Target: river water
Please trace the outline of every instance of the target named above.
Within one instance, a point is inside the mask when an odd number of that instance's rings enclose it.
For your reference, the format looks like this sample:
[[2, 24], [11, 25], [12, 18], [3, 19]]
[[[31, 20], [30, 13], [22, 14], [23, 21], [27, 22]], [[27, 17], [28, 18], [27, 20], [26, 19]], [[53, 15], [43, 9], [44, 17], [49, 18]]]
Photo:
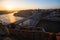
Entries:
[[10, 13], [8, 14], [4, 14], [0, 15], [0, 23], [1, 23], [5, 24], [3, 23], [8, 24], [13, 23], [24, 18], [20, 17], [18, 17], [14, 16], [14, 13]]

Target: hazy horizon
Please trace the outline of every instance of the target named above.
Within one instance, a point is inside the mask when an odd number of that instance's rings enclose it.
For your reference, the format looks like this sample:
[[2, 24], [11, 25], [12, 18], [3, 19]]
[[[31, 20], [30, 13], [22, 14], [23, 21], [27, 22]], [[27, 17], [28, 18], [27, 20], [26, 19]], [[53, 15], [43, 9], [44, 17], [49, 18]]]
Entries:
[[60, 8], [60, 0], [0, 0], [0, 10], [8, 10], [8, 9], [12, 10], [10, 9], [15, 10], [21, 10], [25, 9], [23, 10], [30, 9], [39, 9], [37, 8], [42, 9], [53, 9], [51, 8], [55, 9], [56, 8]]

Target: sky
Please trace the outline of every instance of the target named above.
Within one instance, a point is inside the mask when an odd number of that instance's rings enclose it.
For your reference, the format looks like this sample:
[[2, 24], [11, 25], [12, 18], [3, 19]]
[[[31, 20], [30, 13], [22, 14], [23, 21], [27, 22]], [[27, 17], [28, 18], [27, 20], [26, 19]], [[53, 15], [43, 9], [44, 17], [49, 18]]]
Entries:
[[10, 6], [16, 10], [17, 9], [34, 9], [38, 8], [45, 9], [56, 8], [60, 8], [60, 0], [0, 0], [0, 10], [2, 10], [6, 9]]

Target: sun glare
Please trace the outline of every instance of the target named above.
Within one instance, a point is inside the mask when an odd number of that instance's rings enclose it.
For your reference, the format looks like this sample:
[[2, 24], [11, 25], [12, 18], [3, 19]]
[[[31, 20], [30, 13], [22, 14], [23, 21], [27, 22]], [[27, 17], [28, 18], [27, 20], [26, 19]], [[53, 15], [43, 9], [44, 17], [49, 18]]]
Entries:
[[8, 10], [13, 10], [13, 6], [11, 5], [7, 5], [6, 8]]
[[10, 6], [7, 6], [8, 11], [9, 10], [10, 10], [14, 9]]

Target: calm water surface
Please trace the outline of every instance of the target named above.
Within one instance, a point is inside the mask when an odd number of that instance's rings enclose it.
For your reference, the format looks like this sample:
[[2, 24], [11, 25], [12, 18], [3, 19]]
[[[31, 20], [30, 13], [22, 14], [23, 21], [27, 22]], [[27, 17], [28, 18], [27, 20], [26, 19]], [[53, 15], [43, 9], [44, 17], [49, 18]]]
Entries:
[[0, 15], [0, 24], [2, 22], [3, 23], [7, 23], [7, 24], [15, 22], [24, 18], [20, 17], [18, 17], [14, 16], [14, 13], [9, 13], [11, 14], [6, 14]]

